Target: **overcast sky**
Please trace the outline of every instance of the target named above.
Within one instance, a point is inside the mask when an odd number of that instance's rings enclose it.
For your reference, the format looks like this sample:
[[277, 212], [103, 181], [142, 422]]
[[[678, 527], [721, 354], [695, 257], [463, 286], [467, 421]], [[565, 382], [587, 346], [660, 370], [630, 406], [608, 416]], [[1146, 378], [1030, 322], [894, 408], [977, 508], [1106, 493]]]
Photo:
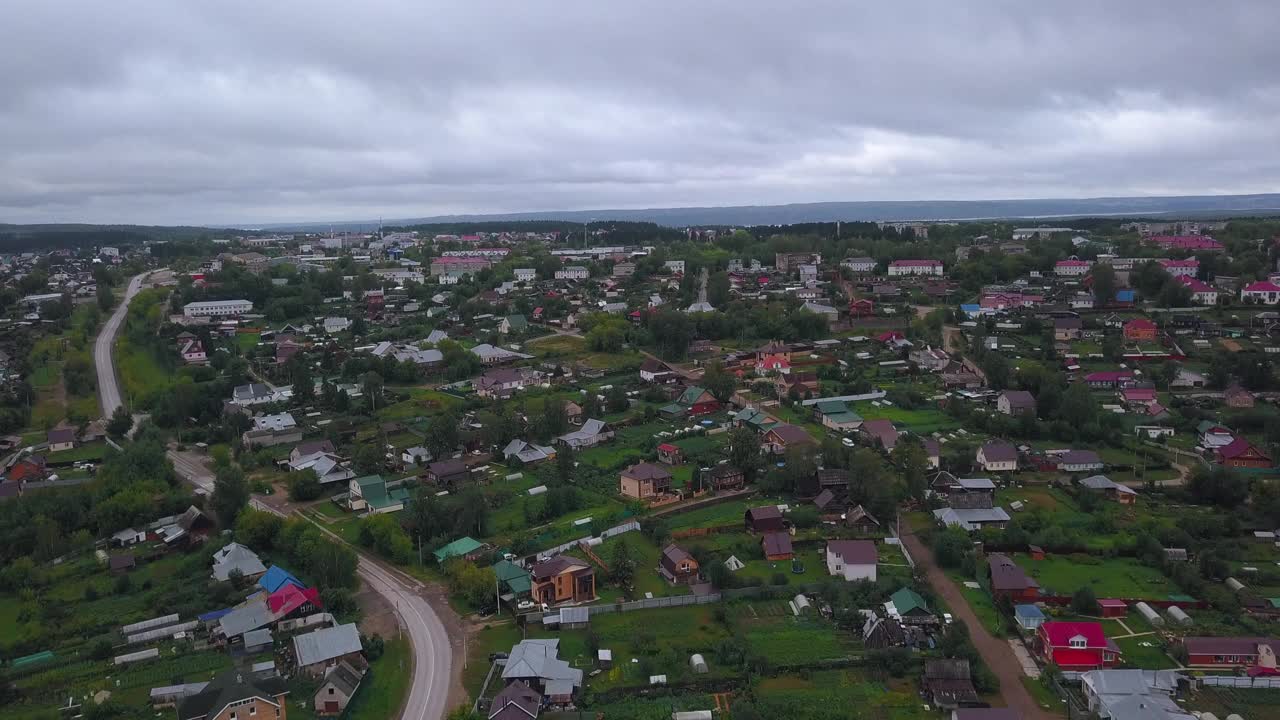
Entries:
[[428, 0], [155, 0], [6, 0], [0, 32], [0, 222], [248, 223], [410, 217], [445, 213], [779, 203], [840, 200], [986, 199], [1280, 192], [1280, 2], [1135, 1], [870, 3], [683, 0], [676, 2]]

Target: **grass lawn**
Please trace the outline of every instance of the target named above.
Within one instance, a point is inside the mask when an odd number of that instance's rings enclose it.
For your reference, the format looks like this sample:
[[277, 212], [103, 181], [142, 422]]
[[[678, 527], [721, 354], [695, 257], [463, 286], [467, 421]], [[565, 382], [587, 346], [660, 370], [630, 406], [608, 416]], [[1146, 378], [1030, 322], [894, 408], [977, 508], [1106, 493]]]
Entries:
[[101, 460], [106, 454], [108, 446], [104, 443], [92, 443], [79, 446], [70, 450], [48, 453], [47, 460], [52, 463], [74, 462], [88, 460]]
[[1125, 638], [1115, 640], [1116, 645], [1121, 649], [1124, 665], [1131, 667], [1143, 669], [1169, 669], [1177, 667], [1177, 663], [1164, 652], [1156, 635]]
[[763, 718], [805, 718], [809, 720], [878, 720], [885, 717], [900, 720], [921, 720], [938, 718], [936, 712], [926, 709], [915, 690], [914, 684], [908, 681], [893, 681], [889, 685], [871, 680], [856, 669], [811, 672], [807, 677], [778, 677], [761, 680], [755, 707]]
[[1280, 693], [1269, 689], [1245, 689], [1202, 687], [1194, 693], [1185, 705], [1185, 709], [1203, 712], [1212, 712], [1219, 718], [1224, 718], [1233, 713], [1238, 714], [1246, 720], [1264, 720], [1280, 716]]
[[58, 382], [60, 377], [60, 365], [50, 364], [42, 365], [33, 369], [29, 379], [32, 386], [38, 388], [42, 388], [51, 386]]
[[115, 357], [118, 372], [124, 387], [126, 403], [133, 407], [148, 408], [156, 397], [171, 391], [175, 379], [146, 349], [133, 346], [126, 337], [122, 336], [117, 342]]
[[[636, 599], [645, 598], [649, 592], [655, 597], [661, 597], [690, 594], [689, 587], [682, 585], [671, 585], [657, 571], [661, 550], [642, 534], [637, 532], [631, 532], [611, 538], [592, 549], [605, 563], [610, 563], [619, 544], [625, 543], [630, 551], [635, 564], [635, 573], [632, 583]], [[598, 592], [604, 597], [607, 573], [601, 568], [597, 574]]]
[[422, 416], [437, 414], [450, 407], [458, 405], [464, 402], [461, 398], [444, 392], [425, 388], [413, 387], [415, 388], [392, 388], [397, 392], [408, 392], [409, 399], [386, 406], [378, 411], [378, 418], [383, 421], [402, 420]]
[[828, 577], [820, 546], [811, 549], [795, 552], [795, 558], [803, 567], [803, 573], [793, 573], [793, 560], [772, 561], [761, 559], [746, 560], [740, 557], [746, 565], [735, 574], [740, 578], [758, 578], [768, 585], [774, 585], [774, 578], [780, 575], [785, 576], [787, 585], [806, 585], [824, 580]]
[[344, 717], [350, 720], [379, 720], [395, 716], [407, 693], [412, 676], [413, 659], [408, 639], [386, 639], [384, 654], [379, 659], [373, 662], [355, 697], [350, 704]]
[[994, 601], [985, 589], [967, 587], [964, 583], [968, 581], [974, 581], [973, 577], [968, 577], [958, 572], [949, 572], [948, 576], [955, 584], [969, 606], [985, 628], [996, 637], [1002, 637], [1006, 634], [1004, 624], [996, 607]]
[[522, 639], [522, 633], [513, 621], [481, 628], [468, 639], [468, 657], [466, 666], [462, 673], [462, 681], [469, 695], [473, 698], [478, 695], [490, 665], [488, 658], [491, 653], [498, 652], [509, 653], [512, 647]]
[[919, 434], [927, 434], [937, 431], [951, 430], [961, 427], [960, 423], [940, 410], [933, 408], [926, 408], [911, 410], [889, 405], [874, 405], [870, 402], [858, 402], [851, 408], [865, 419], [889, 419], [897, 425]]
[[1091, 555], [1050, 555], [1045, 560], [1033, 561], [1028, 555], [1018, 554], [1014, 559], [1025, 571], [1040, 583], [1044, 591], [1068, 596], [1084, 585], [1091, 586], [1098, 598], [1121, 598], [1125, 599], [1164, 598], [1177, 591], [1170, 581], [1159, 571], [1128, 558], [1112, 558], [1103, 560]]
[[259, 341], [260, 333], [237, 333], [236, 338], [236, 344], [243, 354], [252, 351], [256, 346]]
[[1042, 708], [1062, 717], [1066, 717], [1065, 700], [1060, 697], [1041, 680], [1021, 676], [1021, 682], [1035, 701]]

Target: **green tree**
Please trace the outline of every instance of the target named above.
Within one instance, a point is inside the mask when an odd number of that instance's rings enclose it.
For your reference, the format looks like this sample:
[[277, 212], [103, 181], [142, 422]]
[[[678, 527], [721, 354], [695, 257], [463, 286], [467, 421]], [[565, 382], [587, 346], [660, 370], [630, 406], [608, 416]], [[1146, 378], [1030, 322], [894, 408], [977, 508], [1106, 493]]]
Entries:
[[111, 309], [115, 304], [115, 296], [110, 286], [99, 282], [97, 287], [96, 296], [98, 306], [101, 311], [105, 312]]
[[125, 436], [133, 426], [133, 417], [125, 407], [121, 405], [114, 410], [107, 424], [106, 429], [109, 435], [117, 439]]
[[214, 491], [210, 499], [211, 508], [220, 526], [224, 528], [230, 528], [234, 526], [237, 516], [247, 505], [250, 498], [250, 488], [242, 470], [229, 464], [217, 469], [215, 475]]
[[701, 383], [717, 400], [723, 403], [728, 402], [736, 387], [736, 378], [724, 369], [723, 364], [718, 361], [714, 361], [706, 367]]
[[1078, 614], [1090, 616], [1097, 616], [1099, 613], [1099, 606], [1097, 598], [1092, 586], [1084, 585], [1075, 591], [1072, 596], [1071, 603], [1072, 609]]
[[621, 587], [627, 588], [631, 586], [636, 568], [636, 562], [626, 536], [619, 536], [609, 560], [609, 571], [611, 580]]
[[898, 442], [891, 454], [892, 459], [899, 472], [908, 495], [919, 502], [924, 500], [928, 489], [926, 475], [928, 468], [928, 457], [922, 444], [914, 437], [908, 437]]
[[729, 442], [729, 458], [732, 465], [743, 471], [748, 482], [753, 481], [762, 465], [762, 461], [759, 437], [749, 428], [741, 426], [730, 431]]
[[1115, 273], [1110, 264], [1096, 263], [1090, 269], [1095, 306], [1099, 308], [1106, 307], [1114, 303], [1117, 286]]
[[289, 473], [286, 480], [290, 498], [296, 501], [306, 501], [313, 500], [319, 497], [323, 490], [315, 471], [309, 467], [302, 470]]
[[444, 457], [452, 453], [461, 442], [461, 434], [460, 429], [461, 419], [456, 410], [450, 409], [431, 420], [426, 437], [426, 448], [432, 453], [433, 457]]
[[246, 507], [235, 521], [234, 534], [237, 541], [260, 552], [272, 549], [276, 538], [283, 526], [283, 519], [275, 514]]
[[569, 482], [573, 477], [576, 460], [575, 455], [575, 451], [567, 445], [561, 445], [556, 452], [556, 475], [559, 480], [563, 482]]

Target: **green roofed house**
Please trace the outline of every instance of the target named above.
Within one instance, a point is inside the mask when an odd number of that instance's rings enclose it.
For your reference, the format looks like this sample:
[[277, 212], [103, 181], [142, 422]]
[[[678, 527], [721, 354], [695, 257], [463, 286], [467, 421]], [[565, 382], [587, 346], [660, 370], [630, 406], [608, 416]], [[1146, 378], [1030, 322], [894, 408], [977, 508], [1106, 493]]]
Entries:
[[434, 555], [437, 563], [442, 563], [454, 557], [462, 557], [468, 560], [474, 561], [482, 555], [486, 545], [470, 537], [462, 537], [434, 551]]
[[494, 564], [493, 568], [499, 586], [501, 599], [509, 603], [516, 600], [529, 597], [532, 587], [531, 575], [528, 571], [512, 562], [504, 559]]
[[384, 479], [376, 474], [350, 480], [348, 504], [352, 511], [363, 511], [367, 514], [390, 513], [402, 510], [409, 497], [409, 490], [403, 487], [388, 489]]
[[825, 427], [841, 432], [853, 432], [858, 430], [863, 422], [863, 418], [849, 409], [845, 402], [837, 400], [826, 400], [816, 403], [813, 407], [814, 418]]
[[740, 426], [748, 427], [762, 434], [779, 423], [776, 419], [752, 407], [747, 407], [737, 412], [733, 420]]
[[677, 417], [685, 415], [693, 416], [709, 414], [716, 412], [721, 408], [721, 404], [709, 391], [699, 386], [690, 386], [677, 398], [675, 402], [660, 409], [662, 415], [670, 417]]
[[919, 594], [907, 587], [903, 587], [891, 595], [890, 600], [886, 605], [886, 609], [891, 616], [897, 615], [903, 624], [929, 624], [937, 621], [925, 601]]
[[517, 334], [527, 331], [529, 326], [525, 317], [520, 314], [515, 314], [503, 318], [499, 324], [498, 329], [499, 333], [504, 335], [513, 333]]

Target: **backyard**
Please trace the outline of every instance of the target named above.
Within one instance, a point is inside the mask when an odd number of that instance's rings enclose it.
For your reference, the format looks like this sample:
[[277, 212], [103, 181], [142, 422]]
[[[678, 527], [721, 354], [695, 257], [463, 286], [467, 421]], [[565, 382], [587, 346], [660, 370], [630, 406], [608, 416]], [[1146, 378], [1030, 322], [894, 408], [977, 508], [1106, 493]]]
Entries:
[[1029, 555], [1017, 554], [1013, 558], [1029, 575], [1037, 580], [1045, 594], [1070, 595], [1080, 588], [1089, 586], [1099, 598], [1142, 599], [1163, 599], [1178, 591], [1171, 581], [1157, 570], [1130, 558], [1101, 558], [1087, 554], [1049, 555], [1043, 560], [1033, 560]]

